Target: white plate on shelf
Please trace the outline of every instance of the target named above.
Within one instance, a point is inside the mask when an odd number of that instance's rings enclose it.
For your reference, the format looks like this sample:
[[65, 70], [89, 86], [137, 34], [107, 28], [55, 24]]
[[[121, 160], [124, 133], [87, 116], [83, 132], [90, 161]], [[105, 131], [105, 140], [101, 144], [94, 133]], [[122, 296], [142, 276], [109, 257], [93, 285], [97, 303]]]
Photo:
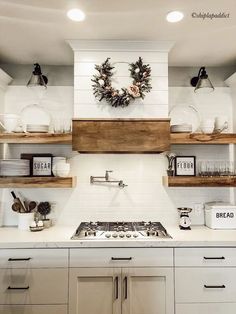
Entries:
[[172, 133], [191, 133], [192, 131], [192, 125], [188, 124], [181, 124], [177, 125], [171, 125], [170, 129]]
[[25, 159], [1, 159], [0, 162], [0, 176], [29, 176], [30, 174], [30, 161]]
[[26, 127], [26, 131], [32, 133], [48, 133], [49, 131], [49, 125], [33, 124], [27, 124]]
[[51, 117], [49, 113], [41, 106], [36, 104], [32, 104], [34, 105], [29, 105], [22, 109], [21, 114], [20, 114], [22, 122], [24, 126], [24, 130], [26, 130], [27, 125], [45, 125], [49, 126], [51, 121]]

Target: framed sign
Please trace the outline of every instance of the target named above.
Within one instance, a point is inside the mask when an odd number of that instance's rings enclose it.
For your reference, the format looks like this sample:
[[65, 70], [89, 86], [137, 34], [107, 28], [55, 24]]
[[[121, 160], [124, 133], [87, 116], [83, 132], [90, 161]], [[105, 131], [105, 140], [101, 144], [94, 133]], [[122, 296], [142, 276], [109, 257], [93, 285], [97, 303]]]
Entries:
[[175, 159], [175, 175], [178, 176], [195, 176], [196, 174], [196, 157], [194, 156], [176, 156]]
[[52, 157], [37, 156], [33, 156], [32, 160], [32, 164], [33, 176], [52, 176]]
[[52, 176], [52, 154], [21, 154], [21, 158], [30, 160], [30, 176]]

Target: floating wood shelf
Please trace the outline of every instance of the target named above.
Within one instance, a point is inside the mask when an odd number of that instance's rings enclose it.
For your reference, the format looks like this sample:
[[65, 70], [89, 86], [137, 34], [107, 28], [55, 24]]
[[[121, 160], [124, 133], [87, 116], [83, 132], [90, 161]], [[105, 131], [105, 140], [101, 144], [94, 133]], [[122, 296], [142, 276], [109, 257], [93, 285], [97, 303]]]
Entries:
[[20, 144], [72, 144], [72, 134], [70, 133], [62, 133], [58, 134], [50, 133], [0, 133], [0, 142], [1, 144], [5, 143]]
[[226, 176], [202, 177], [198, 176], [194, 177], [182, 176], [175, 176], [173, 177], [163, 177], [163, 185], [167, 187], [236, 187], [236, 176]]
[[211, 145], [232, 144], [236, 144], [236, 134], [234, 133], [215, 133], [211, 134], [193, 133], [171, 133], [171, 144], [174, 145], [183, 145], [190, 144], [205, 145], [203, 144]]
[[0, 177], [0, 188], [72, 188], [76, 186], [76, 177], [65, 177], [67, 178], [59, 177]]

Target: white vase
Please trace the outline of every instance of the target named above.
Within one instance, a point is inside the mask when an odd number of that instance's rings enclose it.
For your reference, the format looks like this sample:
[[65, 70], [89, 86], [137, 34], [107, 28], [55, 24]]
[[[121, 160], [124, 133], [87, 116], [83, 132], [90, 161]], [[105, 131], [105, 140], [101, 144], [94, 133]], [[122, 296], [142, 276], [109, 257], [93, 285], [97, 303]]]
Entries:
[[19, 213], [18, 216], [18, 229], [23, 230], [29, 230], [29, 227], [34, 219], [34, 213]]

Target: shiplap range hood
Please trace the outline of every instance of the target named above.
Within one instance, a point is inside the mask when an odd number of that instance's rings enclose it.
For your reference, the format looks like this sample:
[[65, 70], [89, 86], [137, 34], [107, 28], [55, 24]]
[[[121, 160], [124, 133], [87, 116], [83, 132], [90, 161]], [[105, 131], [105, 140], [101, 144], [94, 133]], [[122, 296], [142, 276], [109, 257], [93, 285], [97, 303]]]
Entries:
[[[140, 41], [92, 40], [71, 40], [68, 41], [74, 52], [74, 109], [73, 132], [73, 150], [86, 153], [155, 153], [164, 151], [169, 149], [170, 141], [170, 122], [168, 118], [168, 53], [174, 42], [166, 41]], [[143, 100], [139, 99], [135, 101], [127, 107], [123, 108], [115, 108], [104, 102], [98, 102], [93, 96], [91, 78], [96, 72], [94, 66], [105, 61], [109, 56], [116, 69], [114, 76], [114, 84], [118, 84], [117, 88], [125, 87], [132, 83], [128, 69], [128, 64], [137, 61], [139, 57], [142, 57], [144, 62], [150, 64], [152, 71], [152, 90]]]

